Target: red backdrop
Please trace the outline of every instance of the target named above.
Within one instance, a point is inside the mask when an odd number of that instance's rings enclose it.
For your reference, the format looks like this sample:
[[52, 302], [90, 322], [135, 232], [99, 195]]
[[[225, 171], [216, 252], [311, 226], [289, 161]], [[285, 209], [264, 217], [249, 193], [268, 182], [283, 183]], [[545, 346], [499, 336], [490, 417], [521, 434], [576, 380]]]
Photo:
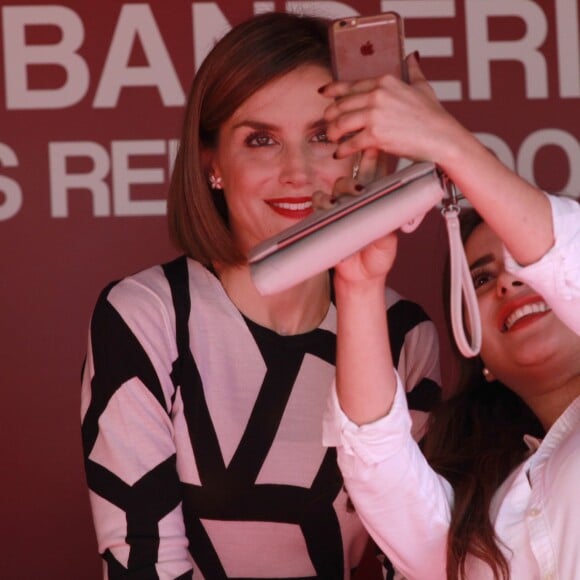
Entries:
[[[260, 10], [303, 9], [332, 17], [397, 9], [405, 18], [407, 52], [419, 49], [424, 70], [447, 106], [510, 166], [545, 189], [577, 196], [580, 191], [580, 49], [577, 0], [451, 0], [252, 2], [247, 0], [146, 2], [72, 0], [36, 3], [5, 0], [0, 6], [0, 302], [2, 413], [1, 578], [98, 579], [100, 572], [83, 473], [79, 423], [79, 379], [91, 309], [99, 290], [109, 281], [175, 255], [167, 239], [164, 215], [166, 187], [186, 94], [196, 66], [211, 45], [230, 25]], [[440, 283], [445, 237], [439, 217], [433, 213], [417, 233], [404, 238], [392, 285], [423, 304], [441, 324]], [[445, 373], [448, 378], [451, 367], [446, 358]]]

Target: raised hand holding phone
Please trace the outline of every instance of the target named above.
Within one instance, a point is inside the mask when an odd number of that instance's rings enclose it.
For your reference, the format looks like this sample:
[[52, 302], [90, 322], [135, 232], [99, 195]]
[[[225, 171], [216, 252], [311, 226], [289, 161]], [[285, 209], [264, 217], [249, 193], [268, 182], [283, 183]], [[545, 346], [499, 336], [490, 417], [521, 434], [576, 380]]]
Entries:
[[[329, 41], [331, 52], [333, 78], [338, 81], [357, 81], [391, 75], [399, 79], [406, 80], [407, 76], [404, 54], [404, 45], [403, 22], [400, 16], [393, 11], [371, 16], [357, 16], [334, 20], [329, 27]], [[395, 164], [385, 152], [368, 150], [361, 153], [360, 166], [355, 173], [361, 183], [365, 184], [388, 173]]]

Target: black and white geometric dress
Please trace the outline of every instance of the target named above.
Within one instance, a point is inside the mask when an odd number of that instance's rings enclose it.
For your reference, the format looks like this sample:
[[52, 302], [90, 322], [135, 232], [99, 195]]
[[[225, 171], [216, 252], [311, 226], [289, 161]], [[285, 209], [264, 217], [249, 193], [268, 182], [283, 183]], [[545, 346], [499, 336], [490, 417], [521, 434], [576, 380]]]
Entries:
[[[334, 375], [336, 312], [333, 304], [319, 328], [304, 334], [284, 337], [245, 318], [233, 305], [215, 275], [195, 261], [183, 257], [164, 265], [153, 267], [107, 287], [100, 296], [93, 315], [82, 387], [82, 429], [86, 471], [95, 526], [106, 578], [163, 579], [204, 578], [210, 580], [231, 578], [346, 579], [358, 564], [368, 538], [355, 512], [349, 511], [333, 449], [322, 447], [322, 414]], [[434, 326], [419, 307], [387, 289], [392, 350], [420, 430], [429, 409], [439, 397], [438, 341]]]

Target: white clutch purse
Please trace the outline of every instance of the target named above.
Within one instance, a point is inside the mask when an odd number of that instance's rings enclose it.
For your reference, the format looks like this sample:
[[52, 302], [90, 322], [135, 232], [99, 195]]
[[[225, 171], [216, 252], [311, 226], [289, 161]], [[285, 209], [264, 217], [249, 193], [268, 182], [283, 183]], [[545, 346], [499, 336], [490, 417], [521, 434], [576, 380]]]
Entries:
[[259, 292], [264, 295], [276, 293], [291, 287], [328, 268], [382, 236], [399, 228], [410, 231], [417, 227], [423, 216], [445, 196], [441, 175], [433, 163], [424, 162], [412, 165], [396, 173], [373, 182], [358, 196], [343, 195], [332, 208], [316, 211], [304, 220], [263, 242], [250, 251], [249, 260], [253, 280]]
[[[335, 265], [343, 259], [358, 251], [373, 241], [397, 229], [407, 232], [413, 231], [431, 208], [443, 201], [451, 249], [452, 289], [451, 294], [453, 331], [460, 351], [466, 356], [473, 356], [479, 352], [481, 337], [479, 315], [474, 290], [460, 239], [457, 216], [459, 208], [454, 197], [454, 189], [443, 173], [432, 162], [419, 162], [411, 165], [389, 176], [380, 179], [368, 185], [359, 196], [341, 196], [332, 208], [316, 211], [302, 221], [259, 244], [250, 251], [248, 258], [253, 283], [263, 296], [283, 291]], [[472, 345], [468, 344], [463, 326], [462, 297], [464, 295], [471, 328]], [[452, 189], [453, 199], [449, 197]]]

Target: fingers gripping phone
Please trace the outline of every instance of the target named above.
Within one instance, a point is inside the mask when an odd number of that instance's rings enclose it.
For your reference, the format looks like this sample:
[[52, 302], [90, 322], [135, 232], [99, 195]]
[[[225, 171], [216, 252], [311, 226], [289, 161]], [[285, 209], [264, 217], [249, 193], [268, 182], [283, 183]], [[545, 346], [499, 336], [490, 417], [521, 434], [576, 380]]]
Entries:
[[402, 80], [407, 80], [406, 68], [404, 62], [403, 20], [396, 12], [387, 12], [378, 15], [341, 18], [333, 21], [329, 29], [329, 41], [331, 50], [332, 68], [333, 75], [336, 80], [353, 81], [390, 74]]
[[[388, 74], [407, 82], [407, 73], [404, 55], [404, 43], [403, 20], [396, 12], [387, 12], [376, 15], [348, 17], [334, 20], [329, 27], [329, 40], [333, 79], [344, 81], [355, 81], [383, 76]], [[394, 170], [397, 159], [381, 151], [376, 164], [377, 175], [384, 175]], [[340, 141], [347, 139], [352, 135], [345, 135]]]

